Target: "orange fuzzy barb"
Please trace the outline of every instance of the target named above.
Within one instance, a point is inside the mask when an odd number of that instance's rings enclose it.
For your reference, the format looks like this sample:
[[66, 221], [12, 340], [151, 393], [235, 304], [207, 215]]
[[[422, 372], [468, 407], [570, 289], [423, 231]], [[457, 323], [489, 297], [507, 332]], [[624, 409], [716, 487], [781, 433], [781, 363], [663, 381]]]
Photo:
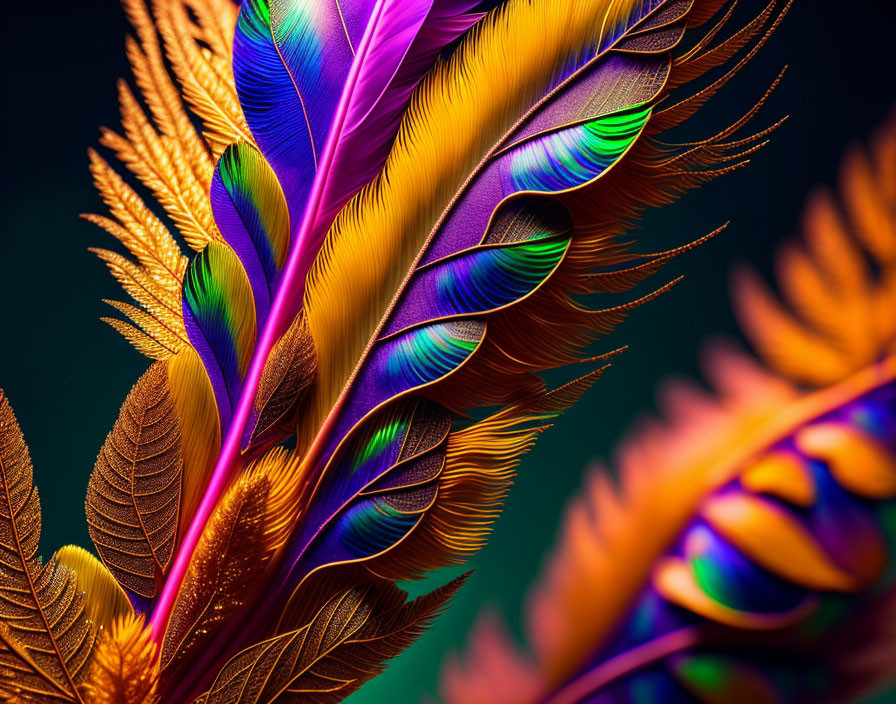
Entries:
[[99, 642], [86, 685], [86, 704], [155, 704], [158, 700], [156, 689], [158, 676], [157, 647], [150, 638], [149, 631], [144, 629], [144, 616], [131, 615], [121, 618], [106, 632]]

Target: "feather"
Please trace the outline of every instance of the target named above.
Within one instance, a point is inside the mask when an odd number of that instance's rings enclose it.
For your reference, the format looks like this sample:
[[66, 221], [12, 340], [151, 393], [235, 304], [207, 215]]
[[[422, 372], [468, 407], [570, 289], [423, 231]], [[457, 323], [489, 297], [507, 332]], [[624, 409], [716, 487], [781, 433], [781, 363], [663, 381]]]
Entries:
[[262, 322], [266, 320], [279, 275], [285, 263], [290, 239], [287, 205], [278, 181], [270, 166], [258, 150], [243, 141], [227, 146], [218, 162], [212, 182], [210, 196], [215, 219], [227, 242], [237, 254], [252, 286], [256, 320]]
[[[239, 147], [223, 154], [211, 187], [218, 227], [244, 263], [255, 299], [258, 337], [246, 350], [251, 352], [251, 367], [234, 371], [227, 340], [197, 346], [214, 382], [225, 438], [208, 496], [186, 537], [186, 553], [194, 549], [200, 530], [239, 460], [239, 453], [252, 438], [259, 418], [252, 404], [273, 351], [295, 319], [306, 272], [331, 221], [343, 204], [381, 168], [411, 91], [440, 50], [479, 18], [462, 14], [469, 4], [461, 1], [360, 3], [343, 11], [338, 3], [317, 7], [309, 3], [259, 0], [242, 5], [234, 40], [234, 73], [241, 104], [264, 159], [245, 146], [239, 165], [232, 159]], [[163, 595], [163, 609], [170, 608], [171, 592]], [[284, 197], [289, 216], [277, 213]], [[183, 574], [184, 563], [175, 563], [176, 578]], [[306, 129], [296, 132], [292, 127], [299, 118]], [[289, 257], [283, 270], [283, 257], [289, 247]], [[291, 233], [282, 229], [288, 220]]]
[[[230, 696], [232, 686], [256, 687], [254, 671], [316, 690], [319, 675], [357, 656], [360, 663], [332, 692], [334, 702], [352, 690], [413, 638], [448, 596], [446, 591], [407, 605], [394, 584], [464, 560], [484, 544], [520, 458], [550, 421], [575, 402], [602, 371], [597, 368], [550, 392], [539, 373], [577, 362], [597, 366], [588, 344], [671, 284], [632, 301], [593, 311], [578, 299], [592, 292], [626, 290], [689, 246], [672, 249], [639, 264], [618, 237], [644, 209], [740, 165], [769, 133], [733, 138], [759, 106], [707, 141], [675, 145], [658, 137], [685, 119], [751, 58], [781, 17], [777, 1], [731, 39], [713, 44], [718, 27], [690, 32], [726, 3], [721, 0], [593, 0], [571, 3], [509, 1], [480, 23], [468, 0], [434, 0], [313, 3], [308, 0], [247, 0], [237, 9], [224, 0], [152, 0], [125, 0], [137, 36], [127, 44], [139, 94], [121, 84], [122, 136], [105, 130], [102, 141], [153, 195], [196, 255], [188, 262], [169, 228], [98, 154], [91, 154], [92, 172], [113, 217], [89, 216], [118, 238], [131, 255], [98, 252], [136, 304], [113, 302], [126, 319], [112, 324], [156, 362], [131, 394], [98, 462], [87, 501], [91, 530], [101, 556], [145, 615], [158, 652], [149, 652], [142, 625], [122, 622], [108, 662], [147, 662], [146, 696], [179, 702]], [[297, 660], [295, 646], [321, 633], [315, 620], [351, 593], [371, 615], [360, 629], [383, 646], [370, 660], [350, 638], [343, 653]], [[672, 90], [733, 59], [740, 49], [747, 54], [710, 87], [666, 108]], [[437, 60], [442, 48], [467, 33], [449, 60]], [[496, 75], [506, 77], [506, 94], [497, 99]], [[404, 624], [395, 633], [378, 630], [393, 621]], [[265, 659], [282, 646], [287, 660]]]
[[[410, 285], [438, 261], [489, 243], [489, 226], [500, 232], [502, 217], [513, 223], [516, 209], [543, 208], [542, 202], [523, 192], [492, 216], [501, 200], [519, 191], [509, 167], [515, 158], [518, 170], [534, 163], [531, 179], [549, 178], [536, 149], [557, 149], [558, 164], [570, 155], [563, 143], [569, 121], [599, 125], [619, 119], [620, 111], [636, 110], [636, 125], [650, 114], [650, 105], [662, 97], [663, 78], [670, 72], [672, 43], [662, 47], [669, 50], [643, 55], [615, 50], [616, 34], [631, 30], [658, 7], [636, 3], [627, 16], [618, 4], [588, 3], [567, 8], [512, 5], [486, 22], [467, 46], [425, 83], [382, 176], [339, 217], [310, 275], [306, 314], [321, 362], [315, 412], [306, 442], [316, 435], [315, 450], [326, 452], [315, 422], [344, 431], [331, 409], [351, 405], [346, 399], [349, 385], [363, 377], [362, 367], [380, 346], [388, 345], [389, 321], [401, 305], [414, 306]], [[512, 332], [495, 335], [466, 367], [470, 376], [481, 367], [499, 368], [511, 373], [480, 387], [488, 399], [469, 397], [470, 387], [465, 385], [467, 407], [506, 399], [532, 378], [530, 372], [577, 358], [572, 354], [604, 316], [584, 311], [570, 301], [567, 294], [587, 292], [577, 277], [603, 263], [600, 244], [609, 238], [605, 233], [575, 239], [549, 286], [536, 295], [524, 296], [518, 320], [535, 318], [570, 322], [564, 335], [546, 325], [545, 338], [558, 341], [535, 351]], [[588, 163], [577, 186], [589, 185], [604, 160], [630, 152], [631, 170], [650, 159], [649, 122], [612, 140], [583, 144], [579, 157]], [[496, 63], [507, 73], [507, 90], [499, 102], [491, 88], [491, 72]], [[509, 48], [536, 25], [547, 41], [525, 46], [522, 54]], [[624, 180], [629, 162], [624, 158], [607, 172], [609, 199], [613, 200], [613, 172]], [[602, 202], [602, 179], [598, 177], [586, 198]], [[644, 181], [661, 187], [661, 169], [645, 175]], [[489, 307], [454, 311], [454, 315], [494, 313]], [[576, 178], [576, 163], [557, 178]], [[344, 307], [343, 300], [365, 300], [364, 306]], [[647, 205], [618, 197], [636, 211]], [[593, 115], [589, 123], [576, 118], [576, 110]], [[372, 399], [355, 413], [364, 414], [377, 402]], [[635, 86], [640, 93], [626, 93], [615, 86]], [[514, 309], [493, 318], [513, 320]], [[514, 51], [514, 61], [506, 65], [502, 57]], [[462, 371], [456, 379], [471, 381]], [[457, 152], [445, 153], [446, 143]], [[535, 84], [544, 92], [532, 94]]]
[[[544, 383], [531, 372], [573, 361], [548, 344], [551, 354], [520, 343], [519, 329], [533, 328], [531, 318], [546, 320], [559, 347], [572, 338], [572, 348], [584, 346], [585, 338], [576, 339], [577, 327], [608, 328], [624, 309], [589, 312], [570, 301], [558, 280], [566, 264], [591, 271], [605, 261], [590, 243], [577, 242], [575, 221], [560, 200], [539, 199], [530, 193], [510, 200], [489, 217], [506, 191], [493, 192], [504, 179], [489, 180], [490, 167], [475, 171], [482, 158], [475, 151], [460, 164], [432, 165], [431, 174], [451, 171], [459, 193], [426, 181], [402, 190], [400, 182], [429, 158], [420, 144], [456, 121], [447, 115], [460, 107], [453, 90], [488, 92], [485, 79], [490, 49], [500, 58], [499, 46], [531, 23], [544, 28], [573, 26], [584, 34], [580, 45], [556, 38], [557, 64], [552, 72], [541, 50], [531, 58], [549, 95], [526, 120], [536, 122], [547, 107], [569, 99], [569, 56], [605, 48], [594, 60], [579, 59], [592, 73], [617, 60], [613, 46], [658, 8], [635, 6], [629, 16], [599, 4], [591, 10], [608, 15], [598, 22], [581, 8], [545, 11], [534, 5], [510, 6], [487, 21], [447, 68], [439, 69], [426, 83], [383, 176], [340, 215], [311, 274], [306, 312], [320, 361], [315, 401], [328, 410], [326, 420], [306, 415], [310, 423], [300, 427], [299, 439], [314, 437], [304, 460], [318, 483], [312, 500], [327, 516], [358, 488], [343, 483], [339, 452], [354, 453], [351, 437], [373, 436], [393, 423], [389, 402], [421, 392], [453, 411], [542, 395]], [[636, 109], [633, 128], [627, 106], [589, 118], [596, 137], [580, 155], [587, 163], [579, 185], [589, 184], [610, 162], [620, 158], [644, 130], [650, 107]], [[414, 207], [424, 208], [435, 223], [439, 198], [461, 204], [468, 190], [488, 181], [491, 196], [479, 205], [484, 214], [476, 242], [477, 216], [465, 217], [464, 241], [447, 244], [452, 216], [447, 214], [430, 237]], [[317, 535], [319, 520], [312, 510], [293, 540], [289, 580], [300, 580], [318, 564], [306, 547]], [[514, 98], [512, 75], [508, 103], [519, 102], [518, 112], [503, 116], [506, 126], [520, 135], [519, 118], [533, 102], [525, 60], [508, 69], [519, 72], [521, 96]], [[576, 178], [579, 162], [565, 164], [562, 171], [539, 171], [545, 159], [535, 157], [531, 178]], [[390, 530], [395, 544], [415, 522], [404, 514]], [[569, 324], [560, 315], [544, 316], [545, 305], [559, 299], [565, 302]], [[502, 329], [500, 324], [514, 314], [514, 305], [524, 309], [531, 320]], [[498, 141], [497, 161], [509, 163], [521, 152]], [[363, 516], [384, 515], [382, 498], [370, 500]], [[564, 149], [562, 137], [554, 140], [543, 125], [536, 130], [553, 149]], [[590, 104], [618, 99], [611, 88], [606, 95], [588, 90]], [[447, 142], [483, 139], [478, 127]], [[389, 259], [373, 255], [373, 246], [398, 253]], [[355, 308], [338, 305], [337, 300], [363, 300], [366, 304]], [[671, 55], [663, 50], [657, 60], [667, 73]], [[465, 106], [489, 102], [466, 93]], [[377, 542], [364, 550], [371, 556], [387, 547]], [[659, 69], [652, 63], [645, 84], [651, 85]], [[423, 493], [414, 494], [419, 511], [425, 504]], [[369, 476], [360, 472], [352, 477], [361, 485]], [[485, 125], [481, 128], [500, 137], [500, 129]], [[323, 541], [318, 549], [325, 555], [332, 549]], [[650, 88], [639, 104], [656, 97]], [[305, 433], [305, 427], [316, 428], [315, 436]], [[416, 246], [394, 240], [404, 236]], [[498, 351], [511, 346], [513, 356]]]
[[0, 594], [3, 606], [0, 612], [0, 667], [6, 679], [13, 672], [13, 680], [6, 687], [23, 702], [75, 702], [85, 704], [78, 686], [84, 681], [97, 636], [96, 626], [89, 617], [90, 608], [79, 591], [74, 573], [63, 563], [53, 559], [43, 565], [37, 553], [40, 538], [41, 518], [39, 498], [33, 483], [33, 471], [28, 451], [14, 415], [4, 394], [0, 390], [0, 480], [2, 487], [0, 502]]
[[184, 467], [182, 475], [181, 507], [179, 523], [179, 541], [189, 517], [194, 513], [206, 488], [220, 443], [221, 434], [219, 417], [211, 384], [199, 356], [192, 347], [188, 347], [167, 361], [169, 383], [173, 400], [181, 426], [181, 449]]
[[[703, 144], [712, 154], [685, 162], [694, 145], [659, 148], [651, 121], [666, 79], [690, 67], [687, 60], [672, 58], [691, 6], [657, 21], [665, 2], [619, 6], [596, 1], [585, 9], [513, 3], [496, 13], [423, 83], [383, 173], [341, 212], [311, 273], [304, 314], [320, 366], [299, 419], [298, 448], [302, 453], [300, 515], [281, 556], [280, 569], [249, 627], [246, 611], [233, 629], [249, 639], [260, 629], [277, 636], [295, 627], [294, 614], [307, 614], [333, 594], [319, 587], [330, 568], [344, 566], [347, 580], [359, 570], [390, 580], [416, 578], [433, 569], [463, 561], [480, 546], [506, 492], [515, 463], [547, 421], [572, 404], [596, 377], [594, 373], [549, 393], [537, 372], [589, 358], [582, 350], [595, 335], [606, 332], [633, 307], [649, 298], [594, 312], [579, 305], [572, 296], [597, 290], [586, 286], [598, 267], [613, 267], [627, 258], [613, 238], [636, 211], [667, 198], [691, 167], [702, 169], [751, 149], [755, 139], [723, 143], [744, 120]], [[221, 421], [229, 429], [206, 492], [180, 546], [152, 617], [155, 637], [163, 640], [169, 615], [212, 510], [242, 463], [252, 408], [245, 405], [266, 354], [285, 291], [291, 291], [290, 265], [302, 245], [296, 241], [232, 416]], [[513, 70], [509, 106], [495, 106], [488, 76], [506, 68], [503, 56], [537, 25], [556, 28], [547, 55], [535, 52]], [[455, 89], [477, 108], [472, 132], [452, 136], [462, 154], [443, 160], [420, 145], [461, 119]], [[594, 232], [574, 196], [581, 187], [597, 198], [606, 177], [611, 200], [619, 200], [611, 227]], [[207, 369], [241, 368], [243, 348], [229, 332], [199, 352]], [[239, 641], [223, 635], [205, 649], [198, 677], [235, 654]], [[266, 42], [284, 27], [262, 14], [258, 3], [246, 3], [241, 18], [254, 22], [254, 40]], [[291, 207], [290, 187], [261, 135], [247, 97], [240, 93], [247, 120]], [[464, 422], [452, 433], [455, 413], [491, 404], [500, 409], [477, 423]], [[643, 175], [653, 186], [642, 203], [628, 204], [624, 183]], [[290, 65], [292, 46], [259, 44], [278, 67]], [[216, 386], [218, 404], [235, 399], [241, 372]], [[452, 214], [439, 223], [439, 209], [454, 203], [470, 226], [461, 233]], [[521, 328], [557, 342], [536, 350], [519, 338]], [[260, 287], [244, 281], [210, 307], [224, 310], [240, 291]], [[182, 683], [172, 696], [177, 700], [195, 695], [199, 681]], [[418, 456], [401, 454], [408, 438], [422, 438]], [[767, 32], [776, 27], [771, 9], [762, 15]], [[252, 70], [267, 71], [270, 66], [256, 57]], [[493, 158], [497, 167], [478, 170], [475, 165]], [[412, 171], [419, 182], [419, 194], [410, 188]], [[357, 456], [380, 449], [355, 467]], [[575, 26], [571, 39], [559, 27]], [[187, 274], [188, 287], [201, 279]], [[544, 165], [546, 153], [557, 161]]]
[[201, 359], [211, 381], [223, 431], [227, 431], [240, 390], [241, 382], [250, 361], [255, 340], [256, 327], [253, 295], [250, 283], [236, 253], [227, 245], [212, 243], [191, 262], [184, 285], [184, 318], [189, 340]]
[[84, 594], [86, 613], [100, 630], [111, 628], [117, 620], [135, 613], [125, 591], [106, 567], [89, 552], [77, 546], [69, 545], [58, 550], [54, 556], [55, 561], [69, 569], [74, 575], [77, 592]]
[[296, 510], [297, 489], [295, 479], [296, 461], [285, 452], [275, 448], [244, 474], [225, 496], [203, 537], [173, 611], [171, 622], [161, 649], [160, 662], [163, 669], [175, 668], [185, 671], [207, 643], [218, 635], [232, 617], [243, 609], [264, 585], [265, 570], [277, 549], [285, 542], [293, 523], [288, 519]]
[[[450, 704], [500, 704], [655, 701], [672, 702], [849, 702], [894, 679], [892, 628], [894, 595], [892, 514], [896, 500], [896, 419], [893, 409], [896, 362], [893, 357], [892, 309], [879, 305], [879, 296], [887, 296], [893, 261], [886, 257], [896, 236], [896, 196], [884, 166], [894, 153], [896, 123], [889, 123], [878, 143], [873, 160], [854, 154], [845, 162], [842, 188], [848, 219], [829, 195], [814, 196], [806, 210], [804, 243], [785, 248], [781, 290], [791, 304], [808, 303], [787, 327], [767, 327], [768, 311], [790, 312], [753, 282], [736, 286], [738, 307], [751, 337], [776, 371], [767, 370], [741, 352], [720, 346], [713, 349], [706, 364], [715, 395], [680, 382], [667, 389], [661, 404], [666, 421], [648, 421], [619, 450], [615, 483], [601, 467], [590, 472], [585, 487], [567, 509], [559, 542], [531, 596], [527, 622], [529, 652], [520, 652], [490, 614], [475, 627], [466, 659], [446, 662], [441, 693]], [[838, 367], [808, 356], [800, 367], [789, 357], [805, 351], [794, 325], [837, 355]], [[803, 297], [814, 276], [829, 282], [823, 304], [832, 308], [830, 318], [815, 317], [817, 299]], [[865, 337], [848, 348], [833, 343], [851, 334]], [[869, 207], [876, 214], [874, 234], [867, 228]], [[855, 163], [865, 164], [866, 176], [856, 181]], [[853, 312], [864, 327], [842, 316]]]
[[461, 0], [368, 1], [342, 6], [339, 2], [313, 3], [303, 0], [258, 0], [242, 5], [234, 42], [234, 71], [240, 100], [255, 138], [284, 187], [305, 269], [317, 249], [310, 238], [321, 239], [339, 207], [378, 171], [389, 149], [410, 92], [444, 45], [462, 33], [478, 17], [464, 18], [460, 14], [474, 3]]

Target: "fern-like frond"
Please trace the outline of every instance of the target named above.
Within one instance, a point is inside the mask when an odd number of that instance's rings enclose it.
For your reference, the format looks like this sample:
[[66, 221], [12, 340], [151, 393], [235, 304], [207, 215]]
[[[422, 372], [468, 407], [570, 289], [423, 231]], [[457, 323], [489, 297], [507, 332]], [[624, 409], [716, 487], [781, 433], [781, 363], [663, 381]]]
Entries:
[[[209, 242], [221, 239], [212, 214], [209, 190], [215, 160], [227, 144], [237, 140], [252, 142], [237, 100], [230, 63], [237, 6], [227, 0], [155, 0], [151, 11], [144, 0], [126, 0], [125, 8], [137, 35], [127, 39], [127, 52], [142, 103], [123, 79], [118, 87], [123, 131], [103, 130], [100, 140], [150, 192], [192, 249], [201, 251]], [[128, 267], [124, 259], [98, 249], [114, 275], [144, 311], [138, 314], [131, 307], [121, 310], [137, 327], [121, 321], [108, 321], [140, 351], [154, 359], [165, 359], [183, 348], [185, 336], [180, 297], [186, 264], [173, 237], [137, 194], [92, 150], [91, 167], [97, 187], [114, 217], [86, 216], [123, 242], [137, 262]], [[206, 128], [203, 138], [195, 128], [184, 101]]]
[[761, 356], [772, 368], [796, 382], [822, 387], [843, 379], [896, 349], [896, 318], [890, 313], [896, 305], [896, 189], [890, 164], [896, 157], [896, 122], [880, 132], [872, 158], [856, 150], [848, 155], [841, 170], [840, 203], [822, 191], [809, 200], [804, 223], [804, 243], [790, 245], [778, 260], [778, 281], [784, 302], [778, 301], [758, 278], [746, 271], [740, 272], [734, 282], [738, 315]]
[[[217, 159], [228, 144], [240, 141], [253, 143], [252, 137], [239, 104], [231, 68], [233, 32], [236, 22], [238, 6], [229, 0], [155, 0], [154, 5], [157, 28], [164, 42], [168, 58], [182, 88], [184, 97], [205, 128], [203, 135], [210, 149], [213, 158]], [[199, 26], [192, 25], [189, 16], [190, 11], [199, 17]]]
[[383, 670], [386, 661], [400, 653], [419, 637], [465, 580], [460, 578], [437, 590], [406, 603], [407, 595], [391, 583], [364, 584], [343, 590], [326, 603], [310, 622], [299, 629], [260, 643], [241, 652], [222, 670], [208, 693], [198, 700], [203, 704], [252, 704], [259, 701], [268, 704], [287, 704], [306, 701], [322, 704], [335, 704], [343, 700], [363, 683]]

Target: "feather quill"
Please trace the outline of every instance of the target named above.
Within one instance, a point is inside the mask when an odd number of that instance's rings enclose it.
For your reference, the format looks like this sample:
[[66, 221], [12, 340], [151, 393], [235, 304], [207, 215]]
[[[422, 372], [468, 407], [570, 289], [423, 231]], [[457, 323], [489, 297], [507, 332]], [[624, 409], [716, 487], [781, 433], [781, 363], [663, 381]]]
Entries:
[[[894, 420], [894, 335], [890, 280], [894, 259], [884, 256], [896, 241], [896, 182], [890, 165], [896, 153], [896, 123], [890, 121], [871, 155], [852, 153], [842, 167], [842, 207], [826, 194], [812, 198], [805, 214], [805, 244], [786, 247], [780, 260], [780, 284], [789, 305], [782, 305], [751, 275], [737, 278], [737, 308], [748, 332], [773, 372], [729, 347], [715, 347], [707, 365], [715, 395], [680, 382], [662, 396], [665, 422], [652, 421], [622, 444], [615, 483], [602, 467], [594, 470], [566, 513], [559, 542], [531, 596], [527, 622], [531, 654], [519, 652], [494, 616], [486, 616], [475, 627], [466, 659], [447, 662], [441, 692], [450, 704], [500, 704], [655, 701], [672, 702], [848, 702], [893, 679], [893, 513], [896, 497], [896, 424]], [[826, 356], [805, 356], [807, 339]], [[827, 287], [813, 287], [823, 277]]]

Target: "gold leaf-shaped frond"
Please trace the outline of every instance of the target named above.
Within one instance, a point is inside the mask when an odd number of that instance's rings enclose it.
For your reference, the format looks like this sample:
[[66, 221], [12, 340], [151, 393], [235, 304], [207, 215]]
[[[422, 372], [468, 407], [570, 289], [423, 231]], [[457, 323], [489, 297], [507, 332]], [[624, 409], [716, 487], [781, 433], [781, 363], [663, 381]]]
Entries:
[[265, 584], [266, 570], [276, 551], [285, 544], [293, 526], [300, 483], [296, 476], [298, 457], [281, 449], [274, 449], [246, 471], [228, 492], [215, 512], [199, 543], [177, 597], [163, 642], [161, 657], [162, 668], [182, 673], [190, 661], [207, 646]]
[[28, 451], [17, 422], [4, 394], [0, 391], [0, 557], [0, 681], [19, 701], [46, 704], [54, 702], [85, 702], [78, 688], [85, 676], [96, 639], [96, 629], [89, 616], [74, 576], [69, 568], [53, 559], [43, 566], [38, 553], [41, 523], [40, 505], [37, 491], [33, 484], [33, 471]]
[[[239, 6], [228, 0], [154, 0], [154, 7], [157, 26], [172, 68], [182, 88], [184, 96], [193, 112], [201, 119], [205, 128], [204, 136], [213, 155], [216, 159], [227, 145], [239, 141], [252, 143], [252, 137], [239, 104], [231, 68], [233, 35]], [[191, 22], [189, 12], [197, 17], [198, 25]]]
[[125, 401], [119, 416], [100, 453], [88, 487], [86, 510], [90, 535], [103, 560], [121, 584], [139, 595], [149, 598], [155, 596], [157, 583], [171, 559], [178, 530], [183, 464], [181, 426], [170, 389], [167, 362], [156, 362], [139, 380]]
[[100, 638], [85, 688], [87, 704], [154, 704], [159, 700], [156, 693], [158, 677], [157, 645], [151, 640], [149, 630], [144, 627], [144, 617], [131, 614], [118, 619]]
[[312, 701], [319, 704], [340, 702], [365, 682], [382, 671], [386, 662], [409, 646], [438, 614], [464, 581], [463, 577], [411, 602], [405, 602], [407, 594], [391, 583], [383, 582], [358, 586], [341, 592], [329, 601], [306, 626], [255, 645], [234, 656], [219, 673], [210, 691], [199, 700], [203, 704], [295, 704]]
[[88, 220], [98, 225], [114, 236], [126, 247], [149, 276], [163, 289], [174, 295], [179, 295], [187, 263], [172, 235], [160, 220], [148, 209], [143, 201], [97, 153], [91, 150], [89, 154], [91, 171], [98, 191], [115, 219], [92, 215], [85, 216]]

